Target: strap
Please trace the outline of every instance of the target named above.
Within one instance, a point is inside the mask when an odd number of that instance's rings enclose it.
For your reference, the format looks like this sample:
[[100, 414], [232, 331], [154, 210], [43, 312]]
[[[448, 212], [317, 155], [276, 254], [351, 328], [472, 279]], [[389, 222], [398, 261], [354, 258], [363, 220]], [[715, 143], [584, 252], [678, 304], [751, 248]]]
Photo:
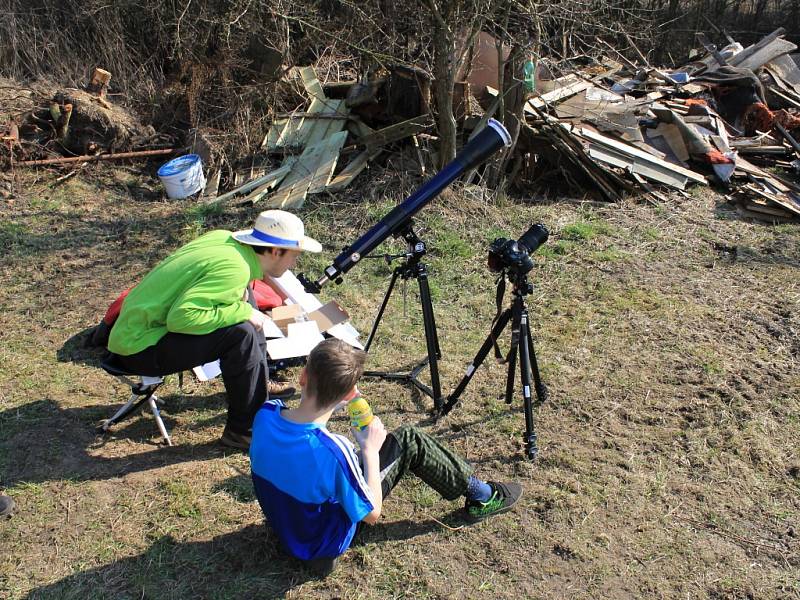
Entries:
[[497, 288], [495, 301], [496, 303], [496, 313], [491, 323], [490, 336], [492, 341], [496, 362], [499, 364], [505, 364], [507, 361], [507, 357], [504, 358], [494, 335], [494, 327], [502, 312], [502, 303], [505, 293], [506, 286], [505, 275], [505, 271], [501, 271], [501, 272], [496, 283]]

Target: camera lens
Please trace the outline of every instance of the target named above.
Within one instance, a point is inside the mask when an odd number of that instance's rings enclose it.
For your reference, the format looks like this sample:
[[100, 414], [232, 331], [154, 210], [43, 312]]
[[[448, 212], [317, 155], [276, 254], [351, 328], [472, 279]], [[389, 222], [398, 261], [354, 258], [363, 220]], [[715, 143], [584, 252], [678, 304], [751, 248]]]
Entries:
[[541, 223], [537, 223], [532, 226], [519, 238], [518, 243], [521, 246], [529, 253], [533, 253], [538, 249], [540, 245], [547, 241], [549, 233], [545, 226]]

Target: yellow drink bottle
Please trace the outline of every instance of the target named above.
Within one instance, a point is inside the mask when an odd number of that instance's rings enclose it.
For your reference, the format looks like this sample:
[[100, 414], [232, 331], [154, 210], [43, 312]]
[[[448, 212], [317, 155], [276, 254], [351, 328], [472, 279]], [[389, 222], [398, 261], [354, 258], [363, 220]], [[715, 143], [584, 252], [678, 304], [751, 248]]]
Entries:
[[371, 408], [365, 399], [360, 394], [356, 394], [347, 404], [347, 409], [350, 420], [351, 426], [362, 430], [370, 424], [374, 417]]

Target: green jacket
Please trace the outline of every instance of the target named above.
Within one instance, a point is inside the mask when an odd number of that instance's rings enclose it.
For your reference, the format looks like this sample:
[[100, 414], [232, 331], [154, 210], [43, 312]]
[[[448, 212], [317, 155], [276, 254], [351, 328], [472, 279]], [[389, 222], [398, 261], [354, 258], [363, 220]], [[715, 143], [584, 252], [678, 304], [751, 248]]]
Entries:
[[208, 233], [185, 245], [150, 271], [125, 299], [119, 317], [113, 326], [107, 347], [111, 352], [125, 356], [135, 354], [155, 344], [168, 332], [199, 335], [206, 334], [218, 329], [246, 321], [252, 313], [251, 305], [242, 299], [246, 287], [253, 279], [261, 279], [263, 275], [257, 255], [252, 248], [233, 239], [230, 231], [219, 230]]

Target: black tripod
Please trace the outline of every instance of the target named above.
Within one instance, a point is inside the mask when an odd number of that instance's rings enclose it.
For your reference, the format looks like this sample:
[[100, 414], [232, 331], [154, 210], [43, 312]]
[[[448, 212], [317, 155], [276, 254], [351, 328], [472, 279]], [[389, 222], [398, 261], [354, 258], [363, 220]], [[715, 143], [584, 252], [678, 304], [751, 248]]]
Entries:
[[[389, 285], [365, 346], [365, 351], [369, 351], [382, 317], [398, 278], [405, 280], [413, 278], [418, 280], [427, 350], [427, 356], [413, 366], [409, 373], [366, 371], [363, 375], [410, 383], [433, 399], [435, 412], [442, 409], [442, 399], [438, 365], [441, 354], [428, 281], [427, 267], [421, 260], [427, 251], [426, 245], [412, 229], [412, 223], [410, 220], [399, 233], [407, 243], [407, 252], [400, 256], [405, 260], [394, 269]], [[417, 378], [426, 365], [430, 366], [431, 387], [427, 386]], [[390, 261], [395, 258], [387, 255], [386, 260]]]
[[519, 360], [526, 428], [524, 436], [526, 454], [528, 458], [535, 459], [538, 452], [531, 391], [531, 378], [534, 381], [538, 406], [548, 399], [548, 389], [541, 381], [530, 328], [528, 311], [524, 297], [533, 292], [533, 286], [527, 281], [527, 274], [509, 273], [503, 271], [498, 280], [497, 300], [498, 310], [505, 291], [505, 278], [508, 276], [513, 285], [512, 300], [511, 306], [498, 315], [488, 336], [461, 380], [442, 408], [441, 415], [447, 415], [457, 402], [478, 368], [483, 362], [508, 323], [512, 324], [511, 346], [506, 361], [508, 366], [505, 402], [511, 405], [514, 389], [517, 357], [519, 353]]

